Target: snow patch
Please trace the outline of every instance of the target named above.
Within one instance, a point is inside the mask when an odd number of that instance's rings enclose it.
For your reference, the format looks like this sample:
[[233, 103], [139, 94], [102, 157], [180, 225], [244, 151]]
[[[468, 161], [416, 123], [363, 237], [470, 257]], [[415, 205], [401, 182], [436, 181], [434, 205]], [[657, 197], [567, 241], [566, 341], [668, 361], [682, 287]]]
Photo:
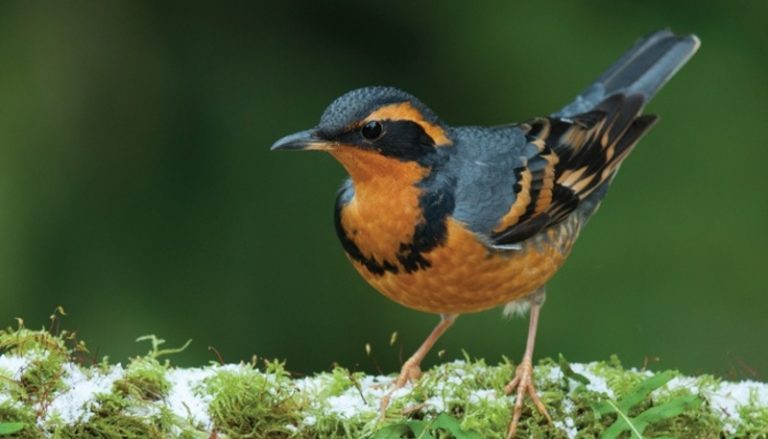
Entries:
[[606, 378], [596, 374], [592, 371], [592, 367], [594, 367], [595, 363], [583, 364], [576, 363], [571, 365], [573, 371], [586, 377], [591, 382], [585, 386], [590, 391], [602, 393], [607, 395], [611, 398], [614, 398], [614, 392], [608, 384]]
[[[584, 376], [589, 380], [589, 384], [586, 385], [586, 389], [593, 392], [602, 393], [613, 399], [614, 397], [614, 393], [605, 378], [593, 372], [592, 368], [597, 365], [594, 363], [589, 363], [585, 364], [577, 363], [571, 363], [570, 365], [572, 370], [576, 373]], [[564, 375], [560, 367], [558, 366], [553, 366], [545, 377], [551, 382], [555, 382], [563, 379]], [[571, 392], [573, 391], [577, 386], [575, 381], [569, 379]]]
[[764, 407], [768, 406], [768, 385], [763, 383], [748, 380], [735, 383], [726, 382], [719, 385], [709, 391], [702, 392], [709, 401], [713, 411], [720, 415], [724, 422], [724, 429], [729, 433], [735, 433], [742, 421], [739, 411], [742, 407], [754, 405]]
[[168, 406], [175, 415], [189, 420], [193, 423], [202, 426], [207, 430], [213, 425], [208, 414], [208, 407], [213, 398], [211, 395], [200, 396], [195, 390], [203, 381], [216, 373], [213, 369], [191, 368], [189, 369], [172, 369], [167, 372], [166, 377], [171, 386], [167, 400]]
[[56, 416], [67, 425], [71, 425], [81, 421], [87, 421], [91, 415], [89, 408], [91, 402], [95, 400], [96, 395], [111, 392], [113, 383], [123, 375], [124, 371], [120, 364], [111, 367], [108, 372], [104, 373], [98, 369], [92, 369], [87, 375], [78, 365], [71, 363], [64, 363], [62, 379], [65, 389], [55, 395], [52, 402], [48, 408], [45, 417], [41, 422], [46, 423]]
[[440, 396], [433, 396], [424, 401], [424, 404], [432, 409], [436, 413], [441, 413], [447, 410], [447, 405], [444, 397]]
[[564, 432], [569, 439], [574, 439], [578, 433], [578, 429], [576, 428], [574, 420], [570, 417], [566, 417], [563, 421], [556, 421], [553, 423], [555, 427], [559, 429]]
[[482, 402], [493, 401], [498, 399], [498, 392], [493, 389], [479, 389], [471, 392], [468, 398], [469, 403], [478, 404]]
[[9, 377], [13, 380], [19, 380], [23, 371], [33, 360], [32, 358], [15, 355], [2, 355], [0, 358], [0, 368], [6, 371], [10, 375]]
[[327, 407], [328, 413], [334, 414], [343, 419], [350, 419], [358, 416], [366, 412], [376, 411], [367, 403], [367, 400], [363, 400], [362, 396], [356, 388], [351, 388], [340, 395], [327, 398], [328, 408]]
[[682, 389], [686, 390], [693, 394], [699, 394], [701, 391], [698, 379], [690, 377], [680, 376], [682, 377], [674, 377], [662, 387], [653, 391], [650, 396], [654, 399], [658, 399], [660, 396]]

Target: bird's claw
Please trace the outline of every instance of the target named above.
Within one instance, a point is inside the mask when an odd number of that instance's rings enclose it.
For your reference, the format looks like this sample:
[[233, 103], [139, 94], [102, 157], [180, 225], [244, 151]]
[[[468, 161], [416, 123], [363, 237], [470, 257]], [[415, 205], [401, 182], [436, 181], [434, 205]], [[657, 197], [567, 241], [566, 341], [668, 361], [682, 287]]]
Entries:
[[410, 382], [415, 382], [421, 377], [422, 372], [418, 363], [406, 361], [403, 365], [399, 374], [395, 380], [393, 386], [382, 398], [380, 404], [380, 419], [384, 418], [388, 407], [391, 401], [394, 392], [403, 387]]
[[516, 391], [516, 397], [512, 420], [509, 426], [507, 439], [511, 439], [515, 437], [517, 426], [522, 413], [523, 403], [525, 396], [529, 396], [540, 413], [545, 416], [551, 424], [552, 420], [546, 408], [539, 398], [535, 388], [533, 377], [533, 367], [530, 359], [524, 359], [522, 363], [517, 367], [514, 379], [505, 386], [504, 391], [508, 395]]

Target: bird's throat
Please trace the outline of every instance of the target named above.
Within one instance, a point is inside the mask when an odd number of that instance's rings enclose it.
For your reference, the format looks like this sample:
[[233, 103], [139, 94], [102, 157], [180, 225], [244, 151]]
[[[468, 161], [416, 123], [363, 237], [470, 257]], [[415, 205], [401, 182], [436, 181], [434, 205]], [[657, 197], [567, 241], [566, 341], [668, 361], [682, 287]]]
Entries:
[[423, 221], [423, 214], [419, 204], [422, 191], [417, 185], [430, 171], [415, 162], [404, 162], [397, 159], [380, 155], [374, 152], [345, 147], [341, 147], [330, 152], [346, 169], [350, 175], [354, 185], [354, 197], [341, 210], [340, 224], [346, 235], [360, 250], [366, 258], [371, 258], [381, 263], [385, 261], [396, 264], [403, 245], [412, 242], [416, 226]]
[[352, 178], [357, 190], [364, 190], [367, 185], [382, 185], [394, 180], [398, 182], [393, 189], [400, 187], [412, 186], [428, 175], [429, 169], [413, 161], [404, 161], [383, 155], [377, 152], [350, 146], [337, 146], [329, 152], [342, 164]]

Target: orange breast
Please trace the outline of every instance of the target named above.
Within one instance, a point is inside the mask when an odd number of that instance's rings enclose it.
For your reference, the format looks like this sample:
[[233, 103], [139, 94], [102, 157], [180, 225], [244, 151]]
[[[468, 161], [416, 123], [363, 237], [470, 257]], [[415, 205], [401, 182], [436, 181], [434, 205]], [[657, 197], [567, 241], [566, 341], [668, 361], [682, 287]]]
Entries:
[[448, 234], [445, 244], [434, 249], [425, 255], [431, 267], [408, 273], [401, 270], [396, 273], [386, 272], [382, 275], [373, 275], [360, 262], [350, 259], [355, 267], [365, 279], [381, 293], [404, 306], [423, 311], [435, 313], [463, 313], [481, 311], [522, 298], [544, 285], [555, 273], [566, 259], [578, 234], [578, 218], [574, 215], [562, 223], [526, 241], [521, 250], [499, 252], [491, 251], [458, 221], [448, 219]]
[[426, 175], [428, 170], [413, 162], [404, 162], [369, 151], [343, 146], [335, 149], [332, 153], [346, 168], [355, 181], [355, 196], [350, 203], [344, 206], [341, 224], [348, 238], [368, 257], [374, 258], [381, 262], [386, 261], [397, 264], [397, 254], [402, 244], [412, 241], [415, 225], [423, 220], [419, 203], [420, 189], [414, 185]]

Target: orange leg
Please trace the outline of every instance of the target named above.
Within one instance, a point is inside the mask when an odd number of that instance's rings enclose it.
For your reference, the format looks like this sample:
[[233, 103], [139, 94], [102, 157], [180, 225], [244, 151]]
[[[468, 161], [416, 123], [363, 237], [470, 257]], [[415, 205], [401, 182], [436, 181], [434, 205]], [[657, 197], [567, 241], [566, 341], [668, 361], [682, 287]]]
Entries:
[[393, 393], [407, 384], [420, 378], [421, 374], [420, 364], [436, 342], [454, 322], [459, 314], [441, 314], [441, 320], [428, 337], [411, 357], [404, 363], [392, 389], [382, 398], [380, 406], [381, 417], [384, 417], [386, 410], [389, 405]]
[[540, 309], [542, 305], [541, 303], [531, 303], [529, 328], [526, 349], [522, 361], [518, 366], [513, 380], [505, 386], [505, 393], [510, 394], [516, 390], [516, 397], [512, 420], [509, 426], [507, 439], [511, 439], [515, 437], [517, 426], [522, 413], [523, 402], [526, 395], [529, 396], [540, 413], [544, 415], [551, 424], [552, 420], [544, 405], [540, 400], [536, 392], [534, 385], [532, 360]]

